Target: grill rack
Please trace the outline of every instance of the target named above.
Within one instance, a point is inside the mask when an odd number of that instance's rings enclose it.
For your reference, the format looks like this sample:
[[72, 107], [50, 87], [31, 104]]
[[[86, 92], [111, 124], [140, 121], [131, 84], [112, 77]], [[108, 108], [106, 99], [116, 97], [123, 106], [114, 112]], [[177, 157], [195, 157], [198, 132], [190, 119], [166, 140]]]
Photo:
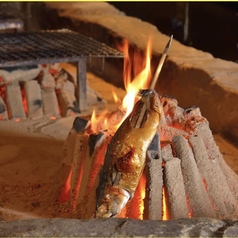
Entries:
[[0, 67], [22, 66], [46, 63], [63, 62], [75, 62], [84, 57], [125, 57], [122, 53], [113, 48], [110, 47], [91, 38], [75, 32], [69, 31], [47, 31], [45, 32], [36, 32], [4, 33], [0, 35]]
[[77, 62], [77, 75], [78, 93], [79, 109], [83, 110], [87, 108], [86, 87], [86, 58], [98, 57], [99, 58], [123, 58], [124, 54], [117, 50], [95, 40], [94, 39], [72, 31], [65, 29], [64, 30], [32, 32], [4, 33], [0, 34], [0, 67], [4, 68], [20, 66], [26, 66], [50, 63], [73, 62]]

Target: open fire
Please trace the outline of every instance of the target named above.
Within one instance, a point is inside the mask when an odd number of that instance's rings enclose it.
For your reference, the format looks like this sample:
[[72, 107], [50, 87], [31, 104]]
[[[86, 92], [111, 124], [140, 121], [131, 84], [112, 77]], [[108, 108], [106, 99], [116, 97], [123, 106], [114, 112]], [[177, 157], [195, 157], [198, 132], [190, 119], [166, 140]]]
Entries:
[[[77, 218], [84, 219], [95, 217], [95, 213], [99, 217], [110, 217], [114, 216], [141, 219], [167, 219], [195, 217], [228, 218], [235, 218], [238, 214], [237, 203], [238, 191], [235, 185], [238, 181], [237, 175], [226, 165], [220, 152], [215, 143], [207, 121], [201, 114], [199, 108], [195, 107], [184, 109], [178, 106], [177, 100], [166, 96], [158, 97], [160, 110], [158, 128], [154, 136], [145, 141], [146, 154], [144, 159], [145, 167], [142, 174], [136, 174], [135, 181], [129, 177], [129, 168], [134, 165], [129, 162], [132, 151], [128, 151], [119, 164], [125, 171], [124, 175], [116, 166], [117, 173], [114, 172], [115, 167], [107, 167], [107, 155], [115, 135], [120, 130], [126, 135], [126, 127], [122, 130], [120, 126], [127, 120], [133, 120], [134, 115], [143, 108], [143, 103], [148, 102], [148, 95], [154, 94], [150, 91], [142, 95], [140, 101], [137, 97], [138, 89], [147, 88], [150, 83], [150, 65], [149, 50], [147, 50], [146, 58], [143, 70], [131, 81], [129, 77], [132, 73], [126, 74], [126, 88], [128, 93], [117, 110], [110, 114], [105, 112], [103, 115], [96, 117], [94, 113], [90, 121], [77, 117], [64, 145], [64, 157], [60, 172], [57, 176], [55, 186], [51, 192], [55, 197], [55, 201], [62, 203], [69, 208], [70, 213]], [[115, 204], [111, 203], [111, 197], [106, 194], [102, 199], [99, 195], [105, 187], [99, 185], [107, 180], [105, 174], [111, 178], [114, 184], [118, 184], [124, 176], [130, 178], [126, 181], [129, 186], [139, 178], [136, 190], [132, 192], [128, 189], [121, 190], [114, 186], [110, 188], [115, 195], [114, 200]], [[142, 118], [142, 124], [147, 122], [147, 117]], [[125, 70], [131, 61], [126, 61]], [[100, 181], [100, 171], [104, 172]], [[138, 139], [144, 136], [143, 132]], [[133, 147], [137, 142], [133, 141]]]
[[[96, 96], [96, 92], [94, 96], [87, 87], [86, 76], [86, 63], [88, 58], [107, 58], [111, 57], [116, 58], [124, 57], [122, 53], [89, 37], [65, 29], [52, 31], [33, 32], [9, 33], [1, 34], [1, 46], [0, 51], [2, 56], [0, 60], [0, 119], [16, 119], [16, 120], [29, 118], [34, 119], [67, 116], [87, 109], [88, 104], [93, 104], [88, 100], [96, 97], [95, 104], [102, 99]], [[76, 76], [74, 77], [64, 70], [59, 68], [59, 62], [74, 62], [77, 66]]]
[[33, 119], [37, 119], [45, 117], [53, 119], [59, 118], [61, 116], [68, 116], [79, 112], [79, 107], [75, 95], [75, 82], [72, 76], [57, 64], [44, 64], [25, 69], [17, 68], [9, 71], [6, 69], [1, 69], [0, 78], [1, 83], [0, 88], [0, 102], [1, 106], [0, 113], [1, 119], [14, 119], [16, 122], [26, 118]]

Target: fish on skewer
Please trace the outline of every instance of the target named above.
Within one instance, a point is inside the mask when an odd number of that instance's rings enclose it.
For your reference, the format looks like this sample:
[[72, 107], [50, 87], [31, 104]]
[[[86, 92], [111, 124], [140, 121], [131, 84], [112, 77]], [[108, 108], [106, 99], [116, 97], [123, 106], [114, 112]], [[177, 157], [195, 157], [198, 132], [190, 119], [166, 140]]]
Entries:
[[[145, 164], [146, 152], [158, 129], [158, 126], [160, 122], [162, 110], [158, 94], [152, 89], [140, 90], [141, 99], [136, 103], [132, 112], [121, 125], [113, 137], [107, 151], [105, 158], [104, 166], [102, 171], [100, 183], [97, 192], [97, 198], [96, 217], [114, 217], [118, 216], [128, 201], [132, 198], [141, 177]], [[141, 118], [141, 108], [147, 108], [143, 113], [143, 117], [140, 123], [140, 127], [138, 127], [138, 118]]]
[[117, 217], [130, 199], [132, 198], [139, 182], [144, 169], [147, 150], [157, 132], [159, 123], [160, 123], [163, 111], [159, 97], [154, 88], [172, 42], [173, 36], [171, 36], [165, 48], [152, 81], [149, 89], [140, 91], [141, 99], [136, 103], [132, 112], [123, 122], [113, 137], [107, 151], [99, 185], [97, 191], [97, 200], [95, 216], [98, 218], [103, 217]]

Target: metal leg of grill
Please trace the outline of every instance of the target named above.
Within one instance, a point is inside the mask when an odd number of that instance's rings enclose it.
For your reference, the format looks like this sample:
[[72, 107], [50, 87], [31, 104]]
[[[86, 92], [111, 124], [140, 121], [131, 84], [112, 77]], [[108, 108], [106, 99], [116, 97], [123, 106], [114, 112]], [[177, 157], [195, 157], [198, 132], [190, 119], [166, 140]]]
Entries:
[[76, 92], [78, 99], [79, 107], [80, 111], [85, 110], [86, 110], [87, 106], [87, 90], [86, 73], [86, 58], [82, 58], [78, 61], [77, 66], [77, 94]]

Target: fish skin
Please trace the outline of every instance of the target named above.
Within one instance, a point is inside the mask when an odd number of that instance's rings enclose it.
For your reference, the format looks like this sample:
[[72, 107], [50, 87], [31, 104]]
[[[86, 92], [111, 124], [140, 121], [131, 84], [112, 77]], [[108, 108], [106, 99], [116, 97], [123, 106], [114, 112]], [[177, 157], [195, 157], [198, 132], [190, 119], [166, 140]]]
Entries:
[[[117, 217], [127, 203], [133, 196], [142, 174], [145, 164], [146, 154], [147, 150], [157, 131], [161, 118], [162, 108], [158, 94], [153, 90], [142, 90], [141, 93], [142, 97], [135, 105], [133, 110], [129, 116], [123, 122], [113, 137], [106, 153], [104, 165], [101, 176], [101, 180], [97, 192], [97, 204], [95, 216], [96, 218], [105, 217]], [[135, 126], [144, 104], [146, 105], [145, 114], [139, 128]]]

